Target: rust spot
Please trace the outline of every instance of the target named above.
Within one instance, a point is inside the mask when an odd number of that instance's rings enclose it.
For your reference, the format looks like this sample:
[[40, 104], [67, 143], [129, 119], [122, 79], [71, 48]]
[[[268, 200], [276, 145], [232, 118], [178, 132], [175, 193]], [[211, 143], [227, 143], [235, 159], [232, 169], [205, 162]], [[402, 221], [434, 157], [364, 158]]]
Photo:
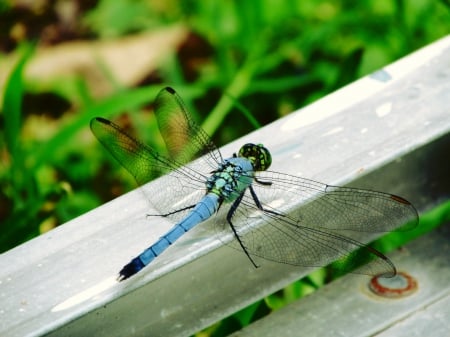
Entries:
[[417, 281], [413, 277], [408, 274], [404, 272], [399, 272], [395, 277], [389, 278], [385, 278], [377, 276], [372, 278], [369, 284], [370, 290], [377, 295], [388, 298], [402, 298], [410, 295], [416, 291], [418, 287]]

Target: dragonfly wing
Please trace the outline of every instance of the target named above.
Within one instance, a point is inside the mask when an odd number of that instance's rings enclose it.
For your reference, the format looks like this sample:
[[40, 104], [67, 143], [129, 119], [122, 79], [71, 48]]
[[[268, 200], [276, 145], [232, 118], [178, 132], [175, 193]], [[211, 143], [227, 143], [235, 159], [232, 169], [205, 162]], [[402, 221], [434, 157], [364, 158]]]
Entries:
[[160, 91], [155, 101], [155, 111], [160, 131], [171, 156], [178, 162], [182, 164], [187, 164], [193, 159], [203, 156], [202, 160], [213, 169], [217, 169], [217, 167], [223, 160], [220, 153], [215, 145], [205, 131], [195, 122], [185, 106], [180, 96], [171, 87], [166, 87]]
[[148, 214], [154, 216], [162, 216], [166, 217], [176, 224], [186, 217], [192, 209], [205, 195], [205, 183], [206, 177], [191, 168], [191, 164], [181, 167], [155, 180], [148, 184], [143, 185], [141, 188], [146, 197], [158, 212], [155, 214]]
[[98, 117], [91, 120], [90, 126], [93, 133], [100, 142], [113, 156], [119, 163], [131, 173], [139, 184], [143, 184], [154, 178], [178, 167], [176, 163], [161, 156], [150, 147], [145, 145], [126, 133], [125, 131], [115, 124], [108, 120], [103, 118]]
[[[274, 204], [285, 213], [289, 213], [291, 217], [316, 228], [344, 231], [369, 232], [384, 232], [410, 230], [418, 225], [418, 214], [413, 205], [406, 200], [398, 196], [386, 193], [355, 188], [333, 186], [300, 177], [274, 172], [266, 171], [258, 173], [258, 180], [270, 182], [271, 186], [264, 186], [260, 184], [254, 184], [259, 199], [270, 209]], [[304, 207], [297, 207], [302, 203]]]
[[205, 192], [205, 183], [209, 172], [216, 169], [222, 161], [221, 154], [204, 130], [192, 119], [182, 100], [172, 88], [167, 87], [161, 90], [155, 101], [155, 112], [160, 130], [170, 154], [171, 159], [161, 155], [151, 148], [129, 135], [117, 125], [103, 118], [94, 118], [91, 122], [91, 130], [98, 139], [119, 162], [123, 166], [133, 175], [139, 185], [143, 185], [159, 176], [166, 174], [153, 182], [142, 187], [143, 192], [161, 214], [176, 222], [182, 219], [189, 211], [203, 196]]
[[[254, 183], [253, 188], [264, 211], [258, 209], [251, 194], [247, 190], [232, 220], [242, 243], [249, 254], [277, 262], [307, 267], [325, 266], [338, 259], [333, 268], [344, 271], [350, 271], [363, 262], [373, 261], [361, 267], [355, 272], [370, 275], [386, 274], [386, 276], [395, 274], [395, 268], [391, 261], [378, 251], [361, 243], [367, 239], [362, 232], [377, 232], [390, 231], [409, 220], [417, 224], [417, 212], [406, 200], [382, 193], [342, 187], [334, 187], [298, 177], [272, 172], [259, 172], [258, 177], [259, 181], [270, 182], [270, 186]], [[235, 239], [228, 244], [237, 249], [243, 249]], [[301, 208], [298, 203], [305, 203]]]
[[[167, 216], [174, 221], [177, 221], [187, 214], [188, 209], [175, 213], [174, 212], [196, 204], [204, 194], [206, 177], [196, 171], [189, 165], [181, 167], [180, 164], [173, 160], [160, 155], [150, 147], [140, 142], [128, 134], [118, 126], [110, 121], [103, 118], [93, 118], [90, 125], [93, 133], [100, 142], [113, 156], [117, 161], [133, 175], [139, 185], [146, 185], [142, 189], [155, 208], [162, 214], [173, 213]], [[156, 177], [166, 173], [169, 173], [164, 176], [157, 179], [150, 184], [145, 184]], [[180, 202], [174, 203], [174, 196]]]

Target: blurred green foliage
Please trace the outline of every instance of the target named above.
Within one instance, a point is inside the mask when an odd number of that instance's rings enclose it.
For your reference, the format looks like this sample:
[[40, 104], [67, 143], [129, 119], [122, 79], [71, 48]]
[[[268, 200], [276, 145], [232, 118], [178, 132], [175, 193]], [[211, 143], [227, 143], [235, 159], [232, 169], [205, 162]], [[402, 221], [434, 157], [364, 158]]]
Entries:
[[[0, 6], [0, 48], [4, 55], [14, 52], [21, 55], [5, 84], [0, 119], [0, 187], [0, 251], [4, 251], [77, 216], [135, 187], [131, 177], [96, 143], [89, 130], [89, 120], [95, 116], [115, 118], [134, 128], [139, 138], [145, 140], [159, 151], [163, 151], [155, 120], [147, 108], [163, 85], [171, 85], [181, 93], [188, 106], [217, 144], [221, 145], [279, 118], [449, 33], [450, 9], [448, 1], [418, 0], [375, 1], [299, 1], [277, 0], [243, 1], [195, 1], [102, 0], [77, 2], [79, 15], [70, 25], [65, 25], [56, 2], [44, 1], [44, 8], [25, 9], [7, 1]], [[83, 78], [62, 77], [49, 86], [23, 80], [24, 69], [38, 46], [56, 44], [72, 39], [110, 40], [135, 33], [167, 27], [181, 23], [190, 33], [181, 47], [167, 58], [160, 68], [137, 88], [123, 88], [111, 77], [114, 93], [100, 99], [95, 99]], [[322, 282], [313, 278], [298, 282], [280, 298], [277, 294], [238, 313], [204, 333], [216, 337], [240, 327], [257, 317], [319, 286]], [[100, 60], [99, 67], [108, 76], [108, 69]]]

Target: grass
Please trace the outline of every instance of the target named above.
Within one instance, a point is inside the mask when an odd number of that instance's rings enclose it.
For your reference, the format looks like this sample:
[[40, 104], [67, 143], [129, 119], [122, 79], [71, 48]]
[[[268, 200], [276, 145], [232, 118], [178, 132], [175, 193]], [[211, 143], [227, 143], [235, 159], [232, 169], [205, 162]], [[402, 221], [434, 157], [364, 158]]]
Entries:
[[[8, 2], [0, 6], [0, 31], [9, 33], [1, 35], [2, 61], [12, 52], [19, 56], [4, 85], [0, 124], [2, 132], [0, 139], [1, 162], [0, 167], [0, 251], [5, 251], [61, 224], [135, 187], [133, 180], [96, 142], [88, 129], [89, 121], [94, 115], [109, 118], [135, 130], [138, 136], [159, 151], [163, 151], [163, 142], [157, 135], [157, 126], [149, 106], [159, 89], [166, 84], [175, 87], [197, 119], [218, 145], [222, 145], [316, 100], [352, 81], [376, 70], [449, 33], [450, 9], [448, 1], [414, 0], [379, 1], [367, 0], [356, 3], [347, 1], [304, 1], [294, 2], [285, 0], [237, 1], [174, 1], [156, 2], [125, 0], [103, 0], [80, 8], [81, 16], [69, 27], [54, 19], [57, 9], [48, 4], [45, 11], [19, 8]], [[44, 78], [35, 80], [26, 75], [26, 68], [43, 45], [55, 45], [69, 36], [76, 39], [114, 40], [125, 35], [164, 28], [173, 25], [183, 25], [189, 34], [178, 49], [167, 55], [156, 71], [149, 73], [141, 83], [132, 88], [125, 87], [102, 60], [98, 59], [98, 70], [108, 79], [113, 89], [105, 96], [97, 98], [85, 78], [76, 74], [63, 75], [44, 85]], [[322, 285], [325, 277], [318, 271], [318, 275], [311, 276], [268, 298], [247, 308], [202, 334], [218, 336], [239, 327]], [[390, 249], [396, 233], [378, 244]]]

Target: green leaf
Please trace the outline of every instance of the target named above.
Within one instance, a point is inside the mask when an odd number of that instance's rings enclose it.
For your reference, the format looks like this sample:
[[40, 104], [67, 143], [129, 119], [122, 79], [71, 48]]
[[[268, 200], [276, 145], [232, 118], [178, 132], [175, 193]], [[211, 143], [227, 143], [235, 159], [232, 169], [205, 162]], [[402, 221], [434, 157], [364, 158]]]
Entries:
[[18, 145], [19, 141], [21, 122], [22, 100], [24, 90], [23, 85], [23, 73], [25, 65], [34, 52], [34, 46], [29, 44], [23, 46], [22, 54], [17, 64], [14, 68], [8, 79], [5, 87], [3, 111], [5, 127], [5, 140], [8, 151], [12, 158], [19, 159], [20, 157], [17, 152], [19, 151]]

